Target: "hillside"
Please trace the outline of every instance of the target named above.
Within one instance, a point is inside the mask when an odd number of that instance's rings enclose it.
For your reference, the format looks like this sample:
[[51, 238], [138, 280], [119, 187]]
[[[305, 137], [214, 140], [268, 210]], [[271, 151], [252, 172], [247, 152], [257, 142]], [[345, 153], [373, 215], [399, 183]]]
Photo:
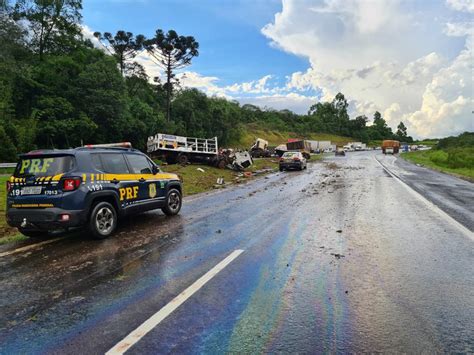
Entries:
[[343, 145], [351, 141], [357, 141], [354, 138], [322, 133], [311, 133], [303, 135], [292, 132], [271, 130], [265, 129], [252, 125], [246, 125], [243, 133], [238, 141], [231, 141], [228, 145], [231, 147], [247, 149], [253, 144], [256, 138], [261, 138], [267, 140], [270, 146], [276, 146], [286, 142], [290, 138], [299, 138], [311, 140], [323, 140], [330, 141], [338, 145]]

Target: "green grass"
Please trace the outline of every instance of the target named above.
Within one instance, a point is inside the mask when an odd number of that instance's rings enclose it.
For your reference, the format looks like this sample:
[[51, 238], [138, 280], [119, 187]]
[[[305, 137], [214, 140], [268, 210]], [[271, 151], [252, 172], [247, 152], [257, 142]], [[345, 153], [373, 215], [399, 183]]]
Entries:
[[322, 133], [309, 133], [306, 135], [301, 135], [294, 133], [262, 129], [253, 125], [249, 125], [245, 127], [244, 132], [238, 141], [230, 142], [227, 146], [235, 148], [249, 149], [254, 143], [256, 138], [261, 138], [268, 141], [270, 146], [276, 146], [287, 142], [288, 138], [296, 138], [312, 140], [324, 140], [333, 142], [333, 144], [342, 145], [356, 140], [350, 137], [346, 137]]
[[414, 143], [410, 143], [410, 145], [425, 145], [431, 147], [433, 147], [440, 141], [436, 139], [424, 139], [426, 140], [416, 141], [412, 142]]
[[0, 175], [12, 175], [15, 169], [13, 168], [0, 168]]
[[[183, 189], [184, 196], [187, 196], [211, 190], [216, 188], [216, 183], [218, 178], [223, 178], [226, 184], [230, 183], [231, 184], [239, 183], [253, 179], [253, 177], [239, 177], [240, 173], [227, 169], [220, 169], [206, 165], [192, 164], [184, 166], [177, 164], [171, 165], [162, 165], [161, 167], [163, 171], [177, 174], [183, 179]], [[264, 169], [271, 169], [275, 172], [278, 168], [278, 160], [275, 158], [262, 158], [260, 159], [255, 159], [253, 165], [246, 170], [252, 172]], [[198, 168], [204, 169], [204, 172], [199, 171]]]
[[18, 238], [18, 231], [14, 228], [9, 227], [6, 222], [5, 214], [6, 206], [6, 182], [10, 176], [0, 176], [0, 244], [4, 244], [12, 241], [16, 241]]
[[471, 147], [467, 148], [457, 148], [445, 150], [437, 150], [433, 149], [431, 150], [402, 153], [401, 157], [409, 161], [426, 166], [435, 170], [444, 172], [469, 179], [469, 180], [474, 181], [474, 148]]
[[19, 233], [15, 233], [17, 234], [2, 236], [0, 236], [0, 245], [8, 244], [10, 243], [14, 243], [22, 241], [28, 240], [29, 238]]

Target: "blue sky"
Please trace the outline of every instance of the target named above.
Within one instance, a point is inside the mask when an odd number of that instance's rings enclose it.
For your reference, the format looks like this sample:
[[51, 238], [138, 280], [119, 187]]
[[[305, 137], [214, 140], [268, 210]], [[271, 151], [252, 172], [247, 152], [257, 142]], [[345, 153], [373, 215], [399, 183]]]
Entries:
[[263, 26], [272, 21], [275, 13], [281, 10], [282, 5], [280, 1], [269, 0], [257, 1], [248, 0], [232, 1], [228, 0], [172, 1], [89, 0], [84, 0], [83, 22], [93, 30], [113, 32], [121, 29], [151, 37], [158, 28], [166, 30], [173, 29], [180, 34], [194, 36], [200, 44], [200, 56], [194, 59], [191, 69], [205, 76], [218, 76], [220, 85], [230, 85], [236, 82], [246, 82], [265, 76], [271, 71], [276, 82], [283, 82], [286, 75], [296, 71], [306, 70], [309, 65], [307, 58], [295, 56], [270, 47], [268, 39], [259, 31]]
[[[185, 86], [198, 88], [210, 95], [277, 109], [290, 109], [298, 113], [305, 113], [311, 105], [319, 100], [331, 101], [338, 92], [344, 93], [349, 102], [351, 117], [362, 114], [372, 117], [375, 110], [379, 111], [394, 129], [402, 120], [415, 137], [443, 136], [474, 130], [472, 58], [473, 44], [474, 1], [470, 0], [275, 0], [160, 0], [83, 0], [83, 21], [85, 33], [124, 30], [150, 37], [158, 27], [164, 30], [173, 29], [184, 35], [193, 35], [200, 44], [200, 54], [186, 70], [180, 82]], [[150, 76], [160, 75], [160, 71], [151, 61], [145, 52], [136, 58], [147, 70]]]

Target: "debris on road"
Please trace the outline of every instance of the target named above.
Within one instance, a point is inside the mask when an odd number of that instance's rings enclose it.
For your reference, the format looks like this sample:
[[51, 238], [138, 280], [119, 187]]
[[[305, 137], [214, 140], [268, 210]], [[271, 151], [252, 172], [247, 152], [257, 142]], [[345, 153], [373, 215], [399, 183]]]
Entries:
[[340, 259], [346, 257], [342, 254], [336, 253], [331, 253], [331, 255], [333, 255], [336, 259]]

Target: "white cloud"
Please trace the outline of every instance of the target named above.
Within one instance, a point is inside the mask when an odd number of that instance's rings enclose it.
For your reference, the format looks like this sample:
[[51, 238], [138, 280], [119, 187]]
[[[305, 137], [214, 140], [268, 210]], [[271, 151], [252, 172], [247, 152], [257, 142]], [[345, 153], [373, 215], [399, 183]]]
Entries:
[[100, 49], [105, 50], [104, 46], [101, 43], [93, 34], [94, 34], [94, 30], [93, 32], [87, 25], [82, 24], [81, 26], [82, 28], [82, 34], [84, 38], [84, 39], [88, 39], [91, 41], [95, 48], [99, 48]]
[[[386, 1], [325, 0], [316, 5], [310, 0], [282, 0], [282, 11], [276, 14], [273, 22], [263, 27], [262, 33], [271, 40], [271, 45], [290, 53], [308, 58], [310, 66], [305, 72], [297, 72], [290, 75], [286, 88], [298, 92], [309, 89], [320, 90], [323, 95], [322, 100], [331, 100], [339, 90], [350, 100], [352, 114], [366, 114], [371, 118], [375, 109], [384, 113], [389, 123], [394, 129], [401, 119], [405, 119], [411, 134], [422, 136], [435, 132], [439, 135], [449, 135], [463, 128], [472, 129], [472, 115], [468, 115], [463, 119], [456, 116], [466, 114], [464, 107], [472, 103], [472, 93], [465, 92], [452, 99], [447, 99], [460, 89], [461, 84], [472, 87], [471, 73], [455, 63], [459, 58], [449, 61], [448, 56], [453, 58], [453, 46], [449, 46], [449, 36], [467, 36], [467, 47], [472, 36], [472, 21], [448, 22], [443, 30], [435, 19], [418, 12], [412, 2]], [[441, 92], [434, 93], [434, 84], [447, 76], [458, 79]], [[447, 4], [456, 10], [471, 11], [472, 2], [452, 1]], [[455, 110], [456, 114], [445, 114], [447, 109]], [[423, 2], [424, 7], [429, 8], [429, 3]], [[435, 125], [442, 128], [436, 130]]]
[[423, 95], [423, 101], [420, 109], [412, 113], [408, 113], [404, 117], [410, 125], [414, 127], [419, 134], [423, 136], [445, 136], [447, 131], [450, 134], [456, 134], [466, 131], [474, 131], [474, 118], [472, 112], [474, 106], [473, 89], [472, 53], [470, 48], [467, 48], [460, 53], [450, 65], [442, 69], [434, 75], [431, 82], [427, 85]]
[[463, 11], [467, 12], [474, 13], [474, 2], [471, 0], [447, 0], [447, 2], [448, 6], [455, 10], [459, 11]]
[[449, 36], [459, 37], [468, 36], [472, 36], [474, 32], [474, 22], [470, 22], [446, 23], [446, 28], [445, 26], [444, 32]]

